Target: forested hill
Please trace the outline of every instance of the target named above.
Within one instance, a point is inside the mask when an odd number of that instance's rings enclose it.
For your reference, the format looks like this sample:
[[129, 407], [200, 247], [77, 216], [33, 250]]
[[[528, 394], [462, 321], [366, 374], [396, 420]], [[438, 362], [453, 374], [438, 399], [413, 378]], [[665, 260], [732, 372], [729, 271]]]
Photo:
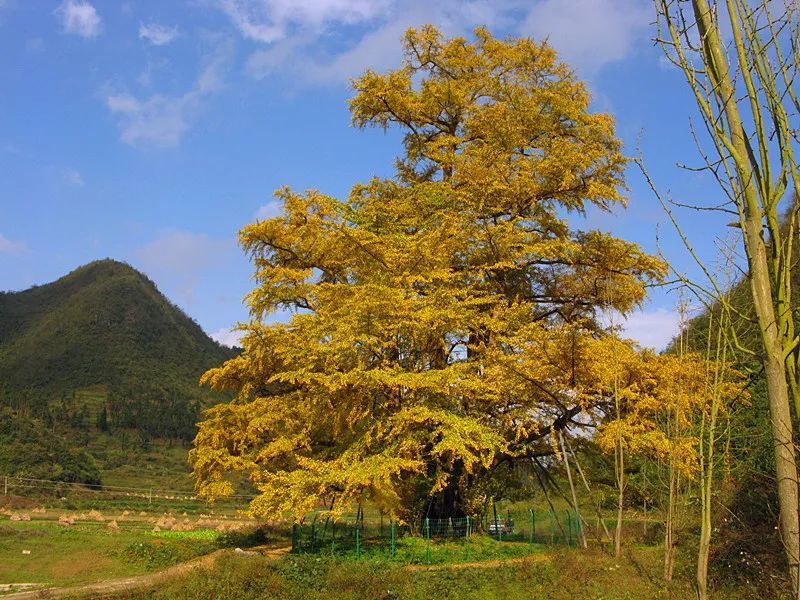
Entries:
[[0, 293], [0, 378], [7, 392], [34, 390], [51, 395], [101, 385], [114, 389], [135, 388], [143, 384], [156, 383], [161, 387], [197, 391], [197, 379], [204, 370], [232, 356], [232, 351], [218, 344], [204, 333], [200, 326], [163, 296], [149, 279], [128, 265], [112, 260], [101, 260], [83, 266], [54, 282], [20, 292]]
[[[52, 283], [17, 292], [0, 293], [0, 423], [0, 473], [76, 481], [96, 482], [119, 469], [134, 468], [140, 474], [146, 466], [150, 476], [169, 473], [171, 477], [186, 474], [185, 451], [179, 449], [194, 437], [201, 409], [225, 398], [220, 394], [198, 384], [201, 373], [233, 356], [235, 351], [220, 345], [206, 335], [198, 324], [161, 294], [151, 280], [125, 263], [102, 259], [79, 268]], [[171, 466], [165, 464], [167, 454], [173, 457]], [[172, 452], [173, 440], [182, 440]], [[52, 444], [54, 431], [60, 444]]]

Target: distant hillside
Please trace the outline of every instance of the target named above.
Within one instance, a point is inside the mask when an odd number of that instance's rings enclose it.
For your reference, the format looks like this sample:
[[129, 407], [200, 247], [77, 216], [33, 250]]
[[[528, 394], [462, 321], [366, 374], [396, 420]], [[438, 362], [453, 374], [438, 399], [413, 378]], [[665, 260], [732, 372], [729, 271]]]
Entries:
[[206, 335], [198, 324], [165, 298], [150, 280], [127, 264], [111, 260], [101, 260], [83, 266], [54, 282], [19, 292], [0, 293], [0, 378], [7, 392], [30, 390], [51, 395], [99, 385], [117, 389], [153, 384], [197, 393], [197, 380], [202, 372], [232, 356], [232, 351], [220, 345]]
[[89, 482], [125, 481], [135, 473], [134, 483], [142, 479], [187, 483], [186, 445], [194, 436], [201, 409], [226, 397], [197, 383], [202, 372], [234, 356], [236, 352], [215, 342], [190, 318], [164, 296], [148, 278], [125, 263], [104, 259], [81, 267], [54, 282], [23, 291], [0, 293], [0, 422], [0, 473]]

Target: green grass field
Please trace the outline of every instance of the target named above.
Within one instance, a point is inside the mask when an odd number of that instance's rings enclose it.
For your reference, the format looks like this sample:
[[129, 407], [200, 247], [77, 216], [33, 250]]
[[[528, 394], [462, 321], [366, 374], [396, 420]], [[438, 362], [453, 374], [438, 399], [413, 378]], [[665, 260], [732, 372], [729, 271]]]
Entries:
[[[597, 547], [585, 549], [547, 546], [516, 541], [501, 541], [479, 534], [471, 538], [469, 557], [463, 540], [431, 539], [429, 562], [424, 537], [398, 537], [394, 560], [384, 540], [366, 539], [360, 557], [347, 546], [279, 557], [235, 554], [221, 555], [214, 564], [186, 573], [150, 589], [133, 590], [106, 597], [122, 599], [326, 599], [476, 599], [621, 600], [693, 598], [691, 556], [684, 554], [675, 582], [666, 586], [661, 579], [661, 547], [630, 542], [619, 561]], [[200, 526], [190, 531], [153, 531], [150, 517], [130, 515], [115, 530], [105, 522], [78, 522], [71, 526], [58, 525], [49, 512], [35, 514], [37, 521], [0, 521], [0, 583], [36, 583], [45, 586], [67, 586], [157, 572], [221, 548], [245, 547], [264, 544], [286, 545], [289, 540], [271, 532], [254, 535], [246, 530], [224, 533]], [[717, 600], [744, 600], [754, 597], [755, 589], [731, 587], [717, 590]]]
[[[196, 571], [155, 589], [118, 594], [112, 598], [134, 600], [206, 600], [357, 600], [434, 600], [648, 600], [652, 599], [689, 600], [695, 597], [691, 582], [683, 579], [666, 586], [660, 579], [661, 553], [657, 547], [632, 547], [623, 559], [617, 561], [600, 550], [550, 549], [527, 560], [510, 562], [495, 561], [484, 567], [455, 568], [446, 566], [430, 567], [402, 565], [380, 558], [356, 560], [316, 556], [290, 556], [277, 560], [256, 556], [224, 556], [211, 568]], [[753, 589], [720, 589], [714, 597], [720, 600], [743, 600], [753, 598]]]
[[140, 574], [166, 567], [212, 551], [216, 548], [217, 532], [166, 532], [154, 534], [143, 528], [121, 528], [113, 531], [103, 524], [83, 524], [66, 527], [44, 522], [3, 522], [0, 526], [0, 583], [37, 583], [60, 586]]

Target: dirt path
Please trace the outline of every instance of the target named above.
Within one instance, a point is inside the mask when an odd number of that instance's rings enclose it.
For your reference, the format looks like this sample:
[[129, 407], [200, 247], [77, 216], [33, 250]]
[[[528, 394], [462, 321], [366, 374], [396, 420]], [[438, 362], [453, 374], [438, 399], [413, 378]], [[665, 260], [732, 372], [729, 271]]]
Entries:
[[78, 595], [92, 595], [92, 597], [101, 597], [118, 592], [155, 586], [200, 568], [212, 566], [221, 555], [259, 555], [277, 558], [285, 554], [291, 549], [288, 545], [284, 547], [257, 547], [239, 553], [232, 550], [219, 550], [187, 562], [179, 564], [159, 572], [137, 576], [117, 579], [100, 581], [95, 583], [59, 588], [46, 588], [4, 595], [0, 595], [0, 600], [16, 600], [44, 598], [50, 599]]

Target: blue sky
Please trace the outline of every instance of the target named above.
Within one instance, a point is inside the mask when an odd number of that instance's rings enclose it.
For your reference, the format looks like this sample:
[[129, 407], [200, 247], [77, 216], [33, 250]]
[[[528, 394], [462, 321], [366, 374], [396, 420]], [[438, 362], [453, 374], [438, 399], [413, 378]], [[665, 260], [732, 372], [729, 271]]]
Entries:
[[[248, 316], [241, 300], [251, 286], [251, 266], [236, 244], [237, 229], [260, 216], [275, 214], [272, 192], [283, 185], [344, 196], [352, 185], [376, 175], [391, 175], [393, 157], [400, 151], [398, 134], [350, 128], [346, 101], [350, 94], [348, 80], [369, 67], [382, 71], [400, 64], [400, 39], [405, 28], [431, 22], [449, 34], [468, 35], [476, 25], [486, 25], [497, 35], [545, 37], [588, 83], [593, 94], [593, 110], [613, 113], [629, 155], [640, 149], [657, 183], [679, 200], [712, 202], [720, 195], [707, 176], [678, 170], [675, 162], [699, 163], [688, 125], [694, 109], [681, 73], [667, 65], [652, 41], [654, 15], [651, 0], [438, 0], [190, 0], [121, 2], [117, 0], [0, 0], [0, 290], [17, 290], [52, 280], [93, 259], [109, 257], [127, 261], [151, 277], [162, 291], [218, 339], [230, 342], [229, 328]], [[693, 270], [658, 204], [634, 168], [629, 169], [629, 207], [612, 215], [591, 213], [574, 225], [611, 231], [654, 252], [659, 248], [678, 268]], [[627, 331], [647, 345], [659, 346], [674, 333], [676, 295], [656, 289], [646, 307], [628, 320]], [[702, 256], [713, 257], [715, 234], [724, 235], [724, 224], [714, 217], [683, 214], [683, 222]]]

